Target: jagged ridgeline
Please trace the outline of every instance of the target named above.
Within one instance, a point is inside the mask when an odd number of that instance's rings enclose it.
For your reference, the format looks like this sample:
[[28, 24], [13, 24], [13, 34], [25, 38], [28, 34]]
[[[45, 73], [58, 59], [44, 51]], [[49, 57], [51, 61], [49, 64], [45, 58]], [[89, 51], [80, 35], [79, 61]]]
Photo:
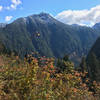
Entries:
[[67, 54], [69, 55], [72, 60], [76, 63], [79, 63], [82, 55], [87, 55], [90, 49], [95, 41], [99, 35], [99, 33], [92, 28], [88, 27], [84, 27], [76, 25], [67, 25], [62, 23], [58, 21], [54, 18], [48, 14], [44, 13], [43, 13], [36, 15], [32, 15], [24, 18], [20, 18], [11, 23], [6, 25], [1, 25], [4, 26], [0, 28], [0, 38], [3, 43], [4, 43], [5, 47], [11, 50], [12, 51], [16, 51], [22, 58], [26, 54], [37, 51], [41, 56], [51, 57], [55, 57], [57, 58], [62, 57]]

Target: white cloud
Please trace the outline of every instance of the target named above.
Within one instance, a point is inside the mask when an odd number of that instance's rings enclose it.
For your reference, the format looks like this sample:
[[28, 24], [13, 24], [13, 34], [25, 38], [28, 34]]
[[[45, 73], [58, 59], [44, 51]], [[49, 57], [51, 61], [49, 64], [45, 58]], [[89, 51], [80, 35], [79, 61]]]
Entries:
[[21, 1], [19, 0], [11, 0], [13, 4], [17, 5], [21, 4]]
[[0, 11], [2, 11], [3, 7], [4, 6], [0, 6]]
[[11, 5], [4, 8], [8, 9], [6, 10], [16, 9], [18, 5], [22, 4], [21, 0], [11, 0]]
[[10, 10], [10, 7], [8, 6], [6, 7], [5, 8], [5, 9]]
[[11, 4], [10, 8], [16, 9], [17, 6], [13, 4]]
[[81, 10], [67, 10], [62, 12], [58, 14], [55, 18], [62, 22], [66, 24], [74, 24], [85, 25], [92, 26], [96, 23], [100, 22], [100, 5], [97, 6], [92, 8], [88, 10], [89, 9]]
[[10, 21], [13, 17], [14, 16], [6, 16], [5, 19], [6, 22]]
[[14, 9], [16, 9], [16, 7], [22, 3], [21, 0], [11, 0], [12, 3], [10, 7]]

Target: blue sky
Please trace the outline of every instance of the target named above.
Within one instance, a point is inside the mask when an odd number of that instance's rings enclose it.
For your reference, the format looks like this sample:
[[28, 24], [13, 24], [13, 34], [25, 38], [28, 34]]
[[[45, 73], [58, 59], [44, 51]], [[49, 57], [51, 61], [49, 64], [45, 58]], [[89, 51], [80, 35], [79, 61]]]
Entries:
[[70, 11], [77, 10], [75, 11], [81, 10], [79, 11], [86, 9], [90, 9], [97, 6], [98, 5], [100, 5], [100, 0], [0, 0], [0, 23], [5, 22], [10, 22], [16, 19], [16, 18], [23, 17], [33, 14], [42, 12], [46, 12], [52, 14], [53, 16], [57, 16], [58, 19], [60, 19], [58, 15], [59, 14], [63, 12], [63, 11], [72, 10]]

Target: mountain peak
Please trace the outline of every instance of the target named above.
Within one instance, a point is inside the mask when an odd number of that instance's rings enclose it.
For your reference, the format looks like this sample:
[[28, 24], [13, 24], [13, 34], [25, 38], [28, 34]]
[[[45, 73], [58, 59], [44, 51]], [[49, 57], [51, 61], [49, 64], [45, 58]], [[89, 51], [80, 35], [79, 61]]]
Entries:
[[28, 17], [35, 19], [36, 19], [44, 23], [54, 23], [55, 21], [55, 20], [51, 15], [47, 13], [42, 12], [39, 14], [35, 14]]
[[18, 19], [14, 21], [15, 24], [15, 22], [19, 23], [17, 22], [21, 23], [22, 22], [26, 24], [27, 22], [28, 24], [30, 19], [32, 22], [38, 21], [42, 23], [55, 23], [56, 21], [56, 19], [51, 16], [51, 15], [47, 13], [42, 12], [39, 14], [34, 14], [27, 17], [23, 17]]
[[49, 13], [41, 12], [41, 13], [37, 15], [41, 16], [50, 16], [50, 14]]
[[42, 12], [39, 14], [34, 14], [28, 17], [42, 17], [51, 18], [52, 16], [51, 15], [47, 13]]

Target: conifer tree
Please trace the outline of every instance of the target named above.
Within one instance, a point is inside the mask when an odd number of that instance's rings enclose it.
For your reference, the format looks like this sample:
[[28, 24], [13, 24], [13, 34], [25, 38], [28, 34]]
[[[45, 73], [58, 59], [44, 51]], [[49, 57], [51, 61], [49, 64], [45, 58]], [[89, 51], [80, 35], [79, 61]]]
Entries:
[[85, 57], [82, 57], [82, 62], [81, 60], [80, 66], [81, 70], [83, 73], [87, 70]]
[[59, 71], [65, 71], [69, 73], [74, 69], [74, 66], [72, 62], [70, 61], [68, 56], [66, 54], [62, 59], [58, 59], [57, 63], [57, 67], [61, 70]]
[[96, 57], [94, 53], [91, 53], [91, 56], [90, 54], [87, 62], [88, 66], [88, 69], [89, 75], [92, 80], [96, 80], [96, 81], [100, 80], [99, 77], [100, 77], [99, 73], [100, 67], [99, 69], [100, 65], [99, 62]]

